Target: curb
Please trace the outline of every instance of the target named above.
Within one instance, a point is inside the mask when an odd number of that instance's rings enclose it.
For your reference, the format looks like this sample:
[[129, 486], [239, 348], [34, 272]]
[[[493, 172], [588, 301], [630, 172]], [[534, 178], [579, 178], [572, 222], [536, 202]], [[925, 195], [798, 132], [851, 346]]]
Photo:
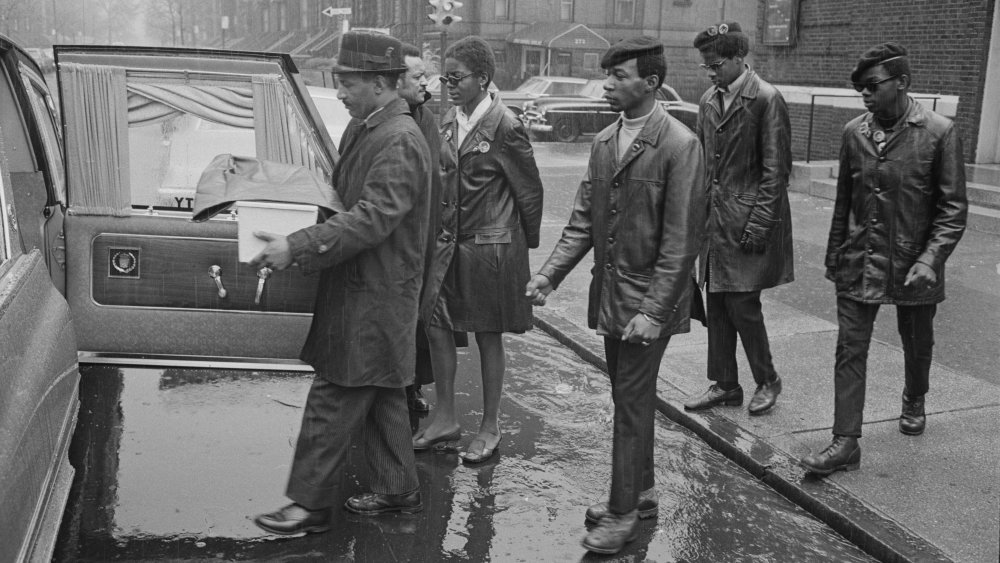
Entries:
[[[936, 546], [910, 531], [897, 522], [874, 511], [853, 495], [829, 480], [804, 474], [797, 461], [765, 440], [747, 432], [730, 420], [710, 412], [692, 414], [685, 411], [679, 401], [657, 395], [657, 411], [668, 419], [692, 432], [713, 448], [784, 497], [827, 525], [864, 552], [884, 563], [955, 563]], [[535, 326], [569, 348], [585, 361], [607, 374], [606, 360], [583, 344], [580, 336], [586, 334], [582, 329], [557, 313], [536, 308], [534, 312]]]

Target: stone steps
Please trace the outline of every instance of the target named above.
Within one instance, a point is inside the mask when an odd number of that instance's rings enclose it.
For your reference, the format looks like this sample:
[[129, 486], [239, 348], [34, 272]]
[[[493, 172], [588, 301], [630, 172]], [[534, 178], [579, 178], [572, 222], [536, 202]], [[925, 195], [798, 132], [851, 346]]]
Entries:
[[[987, 233], [1000, 235], [1000, 165], [971, 165], [966, 165], [967, 181], [967, 194], [969, 201], [969, 209], [968, 228]], [[815, 197], [833, 200], [836, 196], [836, 180], [838, 165], [837, 161], [814, 161], [809, 163], [801, 162], [794, 163], [790, 181], [790, 190], [808, 194]]]

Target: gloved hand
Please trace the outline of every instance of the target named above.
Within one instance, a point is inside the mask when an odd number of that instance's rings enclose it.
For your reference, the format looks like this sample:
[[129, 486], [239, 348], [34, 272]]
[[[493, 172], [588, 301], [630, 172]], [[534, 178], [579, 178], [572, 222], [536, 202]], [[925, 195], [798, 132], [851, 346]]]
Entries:
[[761, 228], [747, 224], [739, 243], [742, 250], [747, 253], [760, 254], [765, 252], [767, 244], [767, 235]]

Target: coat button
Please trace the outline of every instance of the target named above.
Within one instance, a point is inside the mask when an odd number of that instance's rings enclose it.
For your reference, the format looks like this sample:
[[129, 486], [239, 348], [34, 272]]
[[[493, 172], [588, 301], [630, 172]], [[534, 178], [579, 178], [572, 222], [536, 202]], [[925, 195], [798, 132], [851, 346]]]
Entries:
[[615, 182], [613, 185], [614, 188], [616, 188], [620, 187], [620, 183], [619, 182]]
[[882, 156], [878, 158], [880, 162], [884, 162], [886, 161], [886, 157], [885, 156]]
[[606, 263], [606, 269], [610, 271], [611, 269], [612, 271], [614, 267], [612, 263], [608, 263], [607, 265]]
[[323, 253], [327, 252], [329, 249], [327, 245], [323, 244], [322, 244], [318, 246], [318, 253], [322, 254]]
[[616, 215], [617, 213], [617, 209], [612, 208], [610, 211], [611, 216], [612, 215]]
[[613, 244], [615, 240], [614, 237], [608, 237], [607, 241], [608, 241], [609, 244]]
[[719, 159], [721, 158], [721, 154], [719, 153], [715, 153], [714, 158]]
[[879, 193], [881, 192], [880, 188], [876, 187], [875, 189], [874, 187], [874, 193], [878, 194]]
[[867, 252], [869, 255], [873, 254], [874, 250], [872, 248], [868, 248], [867, 251]]
[[723, 131], [723, 127], [722, 129], [721, 127], [717, 129], [717, 133], [722, 133]]
[[719, 180], [720, 179], [716, 178], [712, 180], [714, 184], [719, 184]]

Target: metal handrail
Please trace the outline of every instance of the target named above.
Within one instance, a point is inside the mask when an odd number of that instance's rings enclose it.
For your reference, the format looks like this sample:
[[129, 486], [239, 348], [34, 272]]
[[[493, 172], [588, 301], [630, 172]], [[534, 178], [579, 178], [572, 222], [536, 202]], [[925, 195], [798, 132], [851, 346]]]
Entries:
[[[809, 125], [807, 143], [806, 163], [810, 162], [814, 120], [815, 102], [816, 98], [860, 98], [861, 94], [810, 94], [811, 99], [810, 104], [810, 110]], [[914, 99], [924, 99], [933, 100], [932, 110], [936, 112], [937, 106], [937, 102], [942, 96], [913, 96]]]

